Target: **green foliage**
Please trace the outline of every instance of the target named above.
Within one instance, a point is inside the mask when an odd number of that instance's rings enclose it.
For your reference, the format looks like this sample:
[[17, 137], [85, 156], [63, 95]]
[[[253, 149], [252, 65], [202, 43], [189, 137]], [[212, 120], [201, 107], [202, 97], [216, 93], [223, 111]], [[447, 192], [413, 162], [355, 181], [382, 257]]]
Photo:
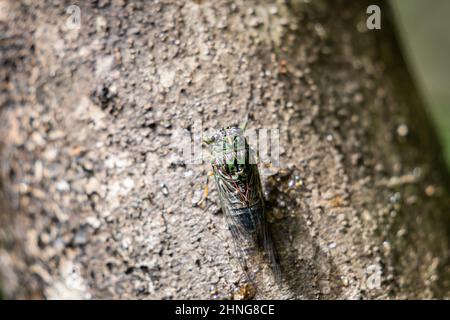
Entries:
[[390, 0], [396, 17], [404, 50], [422, 93], [429, 107], [429, 111], [433, 118], [439, 134], [444, 153], [450, 169], [450, 91], [448, 85], [450, 81], [450, 37], [450, 1], [444, 0], [425, 1], [421, 0]]

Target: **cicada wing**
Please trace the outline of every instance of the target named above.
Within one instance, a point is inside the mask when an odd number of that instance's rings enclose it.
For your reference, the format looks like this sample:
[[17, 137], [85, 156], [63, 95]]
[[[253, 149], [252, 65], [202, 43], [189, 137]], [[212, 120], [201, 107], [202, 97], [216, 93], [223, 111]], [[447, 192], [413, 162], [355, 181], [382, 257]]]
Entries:
[[264, 252], [264, 257], [269, 264], [275, 279], [278, 283], [281, 278], [281, 274], [277, 252], [270, 232], [269, 226], [265, 220], [265, 216], [264, 207], [259, 203], [251, 207], [234, 210], [227, 207], [224, 211], [235, 246], [239, 256], [239, 260], [244, 270], [248, 272], [247, 263], [250, 257], [254, 258], [256, 253], [262, 251]]
[[230, 202], [235, 201], [230, 197], [235, 197], [230, 192], [229, 186], [226, 185], [226, 181], [223, 181], [216, 177], [216, 184], [218, 188], [221, 207], [223, 212], [229, 229], [232, 237], [233, 246], [236, 254], [237, 254], [237, 259], [242, 269], [246, 273], [247, 280], [251, 281], [251, 278], [248, 272], [248, 264], [247, 262], [249, 254], [252, 249], [251, 247], [248, 247], [253, 245], [253, 241], [249, 241], [249, 235], [243, 232], [241, 228], [240, 224], [233, 216], [231, 212], [231, 207]]
[[[264, 202], [263, 191], [257, 164], [256, 161], [249, 161], [244, 163], [245, 167], [243, 174], [237, 178], [213, 165], [215, 179], [221, 202], [222, 209], [226, 217], [241, 264], [244, 270], [248, 270], [246, 264], [246, 258], [250, 252], [255, 253], [260, 249], [264, 251], [275, 277], [279, 280], [280, 272], [278, 258], [266, 219], [264, 207]], [[250, 148], [246, 148], [246, 154], [244, 158], [248, 160], [254, 160], [253, 152]], [[235, 154], [239, 154], [236, 150]]]
[[237, 259], [242, 269], [246, 275], [247, 280], [253, 283], [254, 276], [250, 274], [248, 266], [249, 259], [252, 249], [249, 245], [252, 245], [243, 235], [240, 231], [237, 225], [232, 222], [228, 217], [227, 219], [228, 223], [228, 227], [230, 231], [234, 248], [237, 255]]
[[263, 204], [264, 203], [262, 186], [259, 173], [256, 165], [252, 167], [250, 178], [251, 180], [250, 185], [254, 186], [250, 194], [252, 198], [252, 201], [257, 202], [262, 204], [261, 211], [258, 215], [259, 218], [256, 221], [256, 232], [259, 246], [264, 250], [267, 259], [271, 267], [274, 276], [277, 282], [281, 279], [281, 273], [278, 254], [275, 246], [273, 240], [269, 224], [267, 223], [265, 208]]
[[269, 261], [273, 275], [276, 281], [280, 283], [281, 277], [281, 272], [278, 253], [274, 244], [270, 229], [267, 223], [263, 226], [262, 235], [264, 251], [265, 252], [267, 256], [267, 260]]

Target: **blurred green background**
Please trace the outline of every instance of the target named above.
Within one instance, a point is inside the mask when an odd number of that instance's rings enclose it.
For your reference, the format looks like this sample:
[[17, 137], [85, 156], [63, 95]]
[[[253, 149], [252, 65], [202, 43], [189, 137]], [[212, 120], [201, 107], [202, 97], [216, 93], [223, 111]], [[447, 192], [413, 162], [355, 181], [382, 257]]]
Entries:
[[450, 45], [450, 0], [390, 0], [395, 13], [403, 47], [411, 69], [424, 99], [435, 122], [447, 162], [448, 167], [450, 168]]

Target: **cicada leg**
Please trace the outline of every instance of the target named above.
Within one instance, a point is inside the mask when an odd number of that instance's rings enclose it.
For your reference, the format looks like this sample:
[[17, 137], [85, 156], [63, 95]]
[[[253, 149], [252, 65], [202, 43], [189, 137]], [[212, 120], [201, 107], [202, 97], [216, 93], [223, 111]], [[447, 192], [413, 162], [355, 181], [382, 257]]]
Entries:
[[214, 174], [211, 170], [206, 176], [206, 182], [205, 187], [203, 191], [203, 195], [201, 199], [197, 202], [197, 206], [198, 206], [202, 207], [203, 205], [206, 201], [208, 197], [209, 193], [209, 177], [213, 176]]

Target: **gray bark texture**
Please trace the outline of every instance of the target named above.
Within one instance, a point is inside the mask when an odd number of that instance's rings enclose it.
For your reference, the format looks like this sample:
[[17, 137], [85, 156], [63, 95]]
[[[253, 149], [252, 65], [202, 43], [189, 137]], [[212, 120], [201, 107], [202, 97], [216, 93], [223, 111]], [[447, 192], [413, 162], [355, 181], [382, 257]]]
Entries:
[[176, 143], [179, 133], [192, 131], [195, 121], [201, 121], [205, 130], [243, 122], [248, 113], [248, 129], [280, 129], [280, 158], [284, 167], [262, 176], [272, 230], [281, 261], [282, 281], [276, 285], [265, 263], [250, 266], [256, 276], [257, 298], [278, 299], [302, 299], [449, 298], [449, 181], [437, 140], [399, 50], [388, 8], [381, 1], [382, 30], [366, 30], [366, 8], [375, 1], [81, 1], [81, 29], [70, 29], [66, 9], [72, 2], [2, 0], [0, 14], [1, 37], [0, 148], [1, 187], [0, 244], [0, 281], [4, 298], [156, 299], [197, 298], [250, 298], [252, 289], [244, 285], [243, 275], [212, 182], [208, 199], [201, 206], [195, 205], [202, 194], [210, 165], [182, 163]]

